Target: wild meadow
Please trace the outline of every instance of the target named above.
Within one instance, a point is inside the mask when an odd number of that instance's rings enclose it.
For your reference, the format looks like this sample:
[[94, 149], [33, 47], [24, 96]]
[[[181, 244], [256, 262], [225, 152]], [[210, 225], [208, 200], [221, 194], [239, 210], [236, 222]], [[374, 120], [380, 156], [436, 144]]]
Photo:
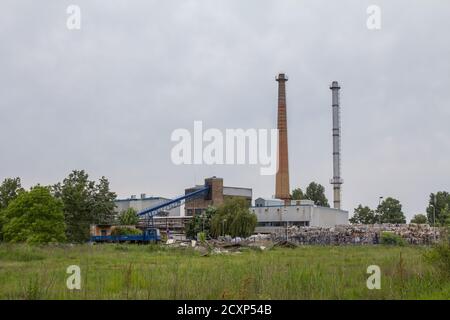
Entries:
[[[295, 248], [276, 248], [264, 250], [246, 248], [236, 253], [203, 255], [192, 248], [171, 248], [160, 245], [57, 245], [35, 246], [12, 244], [0, 244], [0, 299], [450, 299], [450, 278], [425, 258], [430, 248], [405, 246], [307, 246]], [[369, 276], [366, 269], [371, 265], [378, 265], [381, 271], [381, 289], [368, 290], [366, 283]], [[69, 290], [66, 284], [69, 275], [66, 269], [71, 265], [79, 265], [81, 273], [81, 289]]]

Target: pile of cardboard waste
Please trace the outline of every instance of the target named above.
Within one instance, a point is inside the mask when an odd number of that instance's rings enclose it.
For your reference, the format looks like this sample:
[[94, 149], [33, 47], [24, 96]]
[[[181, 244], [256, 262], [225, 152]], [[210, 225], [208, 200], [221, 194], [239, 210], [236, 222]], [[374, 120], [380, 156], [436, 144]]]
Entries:
[[272, 234], [272, 241], [276, 242], [285, 241], [300, 245], [304, 244], [331, 245], [362, 244], [376, 244], [380, 243], [380, 237], [383, 232], [390, 232], [399, 235], [409, 244], [424, 245], [431, 244], [440, 239], [440, 232], [439, 228], [435, 228], [425, 224], [376, 224], [374, 225], [342, 225], [331, 228], [313, 227], [301, 227], [293, 226], [289, 227], [283, 232]]

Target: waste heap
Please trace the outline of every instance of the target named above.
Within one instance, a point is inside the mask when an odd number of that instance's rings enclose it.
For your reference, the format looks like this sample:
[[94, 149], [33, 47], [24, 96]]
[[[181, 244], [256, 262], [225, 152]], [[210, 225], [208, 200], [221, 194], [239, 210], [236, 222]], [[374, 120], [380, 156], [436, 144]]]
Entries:
[[283, 232], [272, 234], [272, 240], [276, 242], [288, 240], [293, 243], [301, 245], [340, 245], [357, 244], [361, 245], [376, 244], [380, 243], [381, 235], [384, 232], [390, 232], [400, 236], [409, 244], [422, 245], [427, 245], [439, 241], [441, 233], [439, 228], [435, 228], [425, 224], [376, 224], [374, 225], [341, 225], [333, 228], [311, 227], [301, 227], [293, 226], [289, 227]]

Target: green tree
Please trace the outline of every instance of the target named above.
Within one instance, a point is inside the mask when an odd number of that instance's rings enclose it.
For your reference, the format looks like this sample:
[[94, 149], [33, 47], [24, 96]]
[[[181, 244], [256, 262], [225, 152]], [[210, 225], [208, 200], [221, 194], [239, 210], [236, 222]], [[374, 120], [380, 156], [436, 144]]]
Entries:
[[92, 194], [95, 187], [95, 182], [89, 181], [88, 176], [84, 171], [73, 171], [68, 177], [63, 180], [62, 184], [59, 183], [54, 186], [55, 196], [62, 200], [65, 219], [67, 227], [67, 237], [69, 241], [82, 242], [89, 238], [89, 227], [95, 220], [92, 213], [93, 209]]
[[248, 202], [242, 199], [235, 198], [228, 200], [223, 204], [217, 208], [216, 212], [213, 216], [211, 222], [211, 232], [212, 236], [216, 237], [220, 235], [229, 235], [233, 237], [248, 237], [253, 233], [257, 223], [257, 219], [256, 215], [250, 212]]
[[216, 207], [209, 206], [202, 214], [198, 215], [198, 214], [193, 216], [186, 229], [186, 233], [187, 237], [191, 238], [195, 238], [199, 232], [204, 232], [206, 236], [211, 236], [211, 221], [216, 212]]
[[377, 217], [375, 211], [371, 209], [367, 206], [363, 207], [360, 203], [358, 207], [354, 209], [354, 215], [348, 220], [353, 224], [373, 224], [377, 223]]
[[0, 186], [0, 242], [3, 238], [2, 229], [4, 223], [3, 218], [1, 211], [7, 208], [9, 203], [16, 198], [20, 193], [25, 190], [21, 187], [21, 182], [19, 177], [15, 178], [6, 178]]
[[115, 210], [116, 206], [115, 204], [116, 194], [110, 190], [109, 182], [104, 176], [100, 178], [98, 183], [94, 185], [93, 200], [93, 210], [92, 214], [94, 217], [94, 222], [97, 224], [111, 224], [114, 220]]
[[319, 206], [328, 207], [330, 206], [327, 199], [325, 195], [325, 189], [322, 185], [315, 182], [311, 182], [308, 186], [306, 190], [305, 197], [307, 199], [314, 201], [315, 205]]
[[410, 223], [421, 224], [427, 224], [428, 220], [426, 215], [422, 214], [417, 214], [411, 219]]
[[21, 186], [21, 181], [19, 177], [15, 178], [6, 178], [2, 183], [0, 186], [0, 210], [7, 208], [8, 204], [17, 197], [20, 193], [24, 191], [24, 190]]
[[65, 231], [64, 215], [62, 209], [62, 203], [51, 195], [49, 188], [40, 186], [36, 186], [28, 192], [24, 191], [19, 194], [16, 199], [12, 200], [2, 214], [4, 221], [3, 232], [4, 240], [10, 242], [44, 243], [55, 242], [62, 242], [66, 240]]
[[377, 208], [377, 212], [381, 223], [385, 223], [400, 224], [406, 223], [406, 219], [402, 210], [402, 206], [399, 200], [395, 199], [391, 197], [387, 197]]
[[114, 219], [114, 210], [115, 206], [114, 201], [116, 195], [109, 191], [109, 183], [107, 179], [102, 177], [97, 185], [94, 181], [90, 181], [87, 173], [83, 170], [79, 171], [75, 170], [61, 183], [56, 184], [53, 188], [54, 193], [56, 197], [62, 200], [65, 219], [67, 227], [67, 237], [69, 241], [76, 242], [83, 242], [89, 240], [89, 227], [91, 224], [112, 223]]
[[139, 219], [139, 218], [137, 215], [137, 211], [133, 208], [129, 208], [126, 210], [124, 210], [120, 212], [118, 217], [118, 221], [120, 225], [135, 225], [138, 223]]
[[302, 190], [300, 189], [302, 188], [297, 188], [292, 191], [291, 199], [294, 200], [300, 200], [304, 199], [304, 195]]
[[[434, 225], [435, 222], [437, 226], [438, 225], [445, 225], [445, 221], [447, 218], [444, 210], [446, 206], [450, 206], [450, 194], [445, 191], [440, 191], [435, 194], [431, 192], [429, 199], [429, 204], [426, 210], [427, 214], [428, 221], [430, 225]], [[436, 223], [434, 220], [434, 214], [435, 215]], [[442, 213], [444, 211], [444, 216]]]
[[448, 204], [444, 207], [445, 208], [441, 210], [440, 215], [440, 222], [439, 222], [441, 226], [450, 226], [450, 207]]

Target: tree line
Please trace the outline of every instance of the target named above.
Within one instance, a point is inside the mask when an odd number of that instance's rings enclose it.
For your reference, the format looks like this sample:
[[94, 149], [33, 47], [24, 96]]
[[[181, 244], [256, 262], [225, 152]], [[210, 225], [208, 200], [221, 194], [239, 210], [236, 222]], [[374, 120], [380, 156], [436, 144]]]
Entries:
[[[355, 208], [353, 217], [348, 220], [354, 224], [358, 223], [363, 224], [388, 223], [399, 224], [406, 223], [406, 219], [402, 210], [402, 206], [399, 200], [391, 197], [388, 197], [379, 204], [375, 210], [367, 206], [359, 205]], [[417, 214], [411, 219], [410, 223], [425, 224], [429, 224], [435, 226], [450, 226], [450, 194], [445, 191], [439, 191], [438, 193], [430, 193], [426, 214]]]
[[[37, 243], [58, 242], [86, 242], [89, 238], [89, 225], [94, 224], [111, 224], [115, 222], [124, 225], [136, 225], [138, 218], [135, 211], [130, 209], [120, 213], [116, 222], [115, 213], [115, 204], [116, 194], [110, 190], [109, 181], [103, 176], [97, 181], [90, 180], [88, 174], [83, 170], [74, 170], [61, 182], [47, 186], [36, 185], [27, 190], [22, 187], [20, 178], [7, 178], [0, 185], [0, 241]], [[187, 233], [191, 236], [196, 236], [198, 232], [204, 232], [208, 235], [214, 237], [227, 234], [233, 236], [247, 236], [252, 233], [257, 223], [256, 216], [249, 211], [248, 204], [238, 200], [233, 199], [216, 208], [211, 207], [202, 215], [195, 216], [187, 227]], [[352, 223], [370, 224], [381, 223], [407, 223], [399, 200], [389, 197], [381, 202], [375, 210], [361, 204], [354, 210], [354, 215], [348, 220]], [[410, 223], [427, 223], [441, 226], [450, 225], [450, 194], [445, 191], [430, 194], [428, 206], [425, 214], [416, 214]], [[294, 189], [291, 196], [293, 200], [311, 200], [318, 206], [330, 207], [325, 194], [325, 187], [315, 182], [311, 182], [307, 187], [305, 193], [299, 188]]]
[[[402, 210], [402, 206], [399, 200], [392, 197], [387, 197], [378, 205], [376, 209], [371, 209], [370, 207], [360, 204], [354, 210], [354, 215], [348, 220], [353, 224], [369, 224], [384, 223], [401, 224], [406, 223], [406, 218]], [[444, 190], [439, 192], [430, 194], [426, 213], [417, 214], [411, 219], [410, 223], [425, 224], [440, 226], [450, 226], [450, 194]], [[312, 181], [307, 187], [304, 193], [301, 188], [296, 188], [292, 191], [291, 198], [294, 200], [312, 200], [315, 205], [326, 207], [330, 206], [325, 195], [325, 189], [322, 185]]]
[[0, 186], [0, 240], [11, 242], [46, 243], [51, 242], [83, 242], [89, 240], [89, 225], [94, 224], [111, 224], [114, 220], [116, 194], [110, 191], [109, 182], [104, 176], [97, 181], [92, 181], [84, 170], [74, 170], [61, 182], [47, 186], [36, 185], [27, 190], [22, 187], [20, 178], [6, 178]]
[[[27, 190], [22, 187], [20, 178], [6, 178], [0, 186], [0, 241], [36, 243], [67, 242], [79, 243], [88, 241], [90, 224], [111, 224], [116, 223], [127, 226], [138, 224], [138, 217], [136, 212], [132, 207], [115, 215], [115, 204], [116, 194], [110, 190], [109, 181], [103, 176], [97, 181], [90, 180], [88, 174], [83, 170], [74, 170], [61, 182], [47, 186], [36, 185]], [[198, 232], [204, 232], [211, 236], [228, 235], [245, 237], [252, 234], [256, 225], [256, 215], [250, 212], [247, 201], [232, 199], [217, 208], [211, 207], [206, 210], [206, 220], [204, 215], [195, 216], [188, 228], [188, 234], [196, 236]]]

